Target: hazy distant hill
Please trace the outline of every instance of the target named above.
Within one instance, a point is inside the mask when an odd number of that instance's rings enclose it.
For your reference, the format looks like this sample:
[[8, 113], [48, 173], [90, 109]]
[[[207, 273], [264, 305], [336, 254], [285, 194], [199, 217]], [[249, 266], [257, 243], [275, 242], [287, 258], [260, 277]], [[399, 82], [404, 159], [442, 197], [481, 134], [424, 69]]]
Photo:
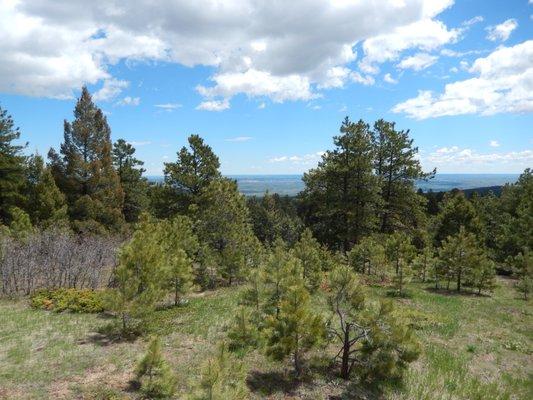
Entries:
[[[519, 175], [517, 174], [437, 174], [435, 178], [427, 182], [418, 182], [416, 186], [426, 192], [430, 190], [435, 192], [448, 191], [455, 188], [464, 190], [475, 189], [481, 193], [490, 191], [499, 192], [499, 187], [507, 183], [512, 183], [516, 181]], [[227, 176], [236, 180], [242, 193], [249, 196], [256, 195], [262, 195], [267, 189], [272, 193], [293, 196], [300, 192], [304, 187], [302, 180], [302, 175], [231, 175]], [[156, 182], [160, 182], [164, 179], [160, 176], [152, 176], [147, 179]]]

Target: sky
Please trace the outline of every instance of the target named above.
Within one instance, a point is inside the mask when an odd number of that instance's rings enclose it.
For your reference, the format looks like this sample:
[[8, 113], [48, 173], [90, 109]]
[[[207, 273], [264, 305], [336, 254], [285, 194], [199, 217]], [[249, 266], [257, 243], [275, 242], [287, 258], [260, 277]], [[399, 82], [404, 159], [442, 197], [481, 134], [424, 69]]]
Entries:
[[0, 106], [10, 112], [20, 129], [29, 153], [47, 154], [49, 147], [58, 148], [62, 140], [64, 119], [73, 120], [72, 110], [82, 85], [87, 85], [97, 105], [106, 113], [114, 141], [121, 137], [133, 144], [149, 175], [161, 175], [166, 162], [173, 161], [190, 134], [200, 134], [219, 156], [223, 174], [299, 174], [316, 166], [324, 151], [332, 148], [332, 140], [345, 116], [370, 123], [380, 118], [396, 122], [397, 129], [410, 129], [423, 167], [443, 173], [518, 173], [533, 165], [533, 0], [271, 0], [120, 1], [116, 0], [0, 0]]

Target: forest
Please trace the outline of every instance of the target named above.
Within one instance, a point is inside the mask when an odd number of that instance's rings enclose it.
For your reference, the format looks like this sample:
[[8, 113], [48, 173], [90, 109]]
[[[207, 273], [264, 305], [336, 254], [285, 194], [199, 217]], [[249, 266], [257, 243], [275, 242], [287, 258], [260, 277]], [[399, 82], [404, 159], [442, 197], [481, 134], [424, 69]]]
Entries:
[[344, 119], [318, 165], [304, 174], [305, 189], [294, 198], [273, 193], [245, 198], [234, 181], [221, 174], [219, 158], [199, 134], [188, 136], [188, 145], [177, 150], [175, 160], [165, 163], [163, 183], [148, 182], [134, 147], [123, 139], [111, 140], [111, 126], [84, 86], [73, 111], [73, 120], [64, 122], [64, 141], [46, 155], [28, 154], [23, 134], [8, 111], [0, 107], [0, 399], [476, 399], [526, 399], [532, 397], [533, 311], [530, 298], [533, 287], [533, 177], [531, 169], [524, 170], [516, 183], [504, 185], [499, 191], [466, 196], [460, 189], [438, 195], [415, 190], [415, 180], [431, 180], [437, 171], [423, 171], [418, 156], [418, 150], [408, 130], [398, 130], [394, 122]]

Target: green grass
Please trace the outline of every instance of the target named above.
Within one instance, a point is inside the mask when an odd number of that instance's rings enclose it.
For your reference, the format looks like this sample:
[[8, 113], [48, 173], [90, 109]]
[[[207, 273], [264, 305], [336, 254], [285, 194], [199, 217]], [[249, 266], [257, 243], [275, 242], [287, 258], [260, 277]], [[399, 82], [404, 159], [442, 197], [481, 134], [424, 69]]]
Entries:
[[[389, 388], [383, 396], [387, 399], [533, 399], [532, 373], [533, 369], [533, 304], [519, 299], [507, 280], [499, 280], [499, 286], [491, 297], [454, 295], [431, 292], [422, 284], [409, 284], [408, 297], [395, 300], [399, 313], [411, 321], [423, 345], [423, 352], [419, 360], [412, 365], [401, 388]], [[56, 313], [31, 309], [26, 301], [1, 300], [0, 305], [0, 399], [66, 399], [83, 398], [92, 399], [135, 398], [135, 392], [129, 390], [135, 364], [145, 351], [146, 342], [143, 338], [132, 342], [108, 342], [96, 332], [110, 322], [106, 318], [91, 314]], [[238, 288], [230, 288], [193, 296], [187, 305], [155, 311], [151, 317], [154, 331], [161, 335], [165, 353], [179, 379], [179, 398], [186, 394], [198, 374], [202, 361], [213, 352], [218, 341], [225, 337], [225, 328], [234, 315], [238, 297]], [[341, 395], [347, 387], [339, 379], [312, 369], [309, 378], [295, 383], [291, 378], [289, 365], [282, 365], [266, 360], [258, 350], [242, 356], [249, 369], [249, 386], [253, 389], [251, 397], [279, 399], [287, 398], [324, 399], [331, 395]], [[318, 366], [330, 357], [327, 352], [321, 351], [313, 356], [312, 364]], [[374, 398], [356, 387], [350, 398]], [[386, 289], [373, 287], [374, 296], [386, 296]]]

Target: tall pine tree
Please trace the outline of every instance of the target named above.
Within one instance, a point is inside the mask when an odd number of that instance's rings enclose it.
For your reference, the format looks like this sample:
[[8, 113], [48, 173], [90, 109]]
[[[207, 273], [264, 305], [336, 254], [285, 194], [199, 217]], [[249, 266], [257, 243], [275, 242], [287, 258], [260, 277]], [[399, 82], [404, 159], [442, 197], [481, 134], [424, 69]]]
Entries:
[[103, 113], [93, 102], [91, 96], [86, 87], [83, 88], [74, 110], [74, 119], [72, 123], [64, 121], [64, 141], [61, 145], [60, 154], [51, 149], [49, 153], [53, 173], [58, 185], [67, 198], [70, 216], [74, 223], [74, 227], [80, 231], [99, 231], [103, 228], [118, 230], [124, 222], [122, 211], [124, 197], [119, 178], [113, 167], [111, 152], [110, 128]]
[[334, 137], [335, 149], [325, 153], [317, 168], [310, 171], [304, 175], [305, 190], [303, 194], [304, 201], [308, 204], [311, 217], [307, 221], [311, 226], [317, 238], [333, 247], [339, 248], [346, 252], [364, 236], [372, 232], [376, 227], [376, 207], [379, 202], [379, 183], [373, 172], [374, 151], [371, 140], [369, 126], [362, 121], [355, 123], [346, 118], [343, 122], [340, 129], [341, 135]]
[[422, 218], [426, 200], [415, 191], [415, 181], [421, 179], [428, 179], [433, 177], [436, 172], [424, 173], [417, 157], [418, 148], [413, 146], [413, 139], [409, 139], [409, 131], [399, 131], [395, 129], [395, 124], [382, 120], [377, 120], [374, 125], [372, 135], [375, 152], [375, 171], [380, 180], [382, 205], [379, 211], [381, 233], [391, 233], [398, 229], [409, 230], [417, 225]]

